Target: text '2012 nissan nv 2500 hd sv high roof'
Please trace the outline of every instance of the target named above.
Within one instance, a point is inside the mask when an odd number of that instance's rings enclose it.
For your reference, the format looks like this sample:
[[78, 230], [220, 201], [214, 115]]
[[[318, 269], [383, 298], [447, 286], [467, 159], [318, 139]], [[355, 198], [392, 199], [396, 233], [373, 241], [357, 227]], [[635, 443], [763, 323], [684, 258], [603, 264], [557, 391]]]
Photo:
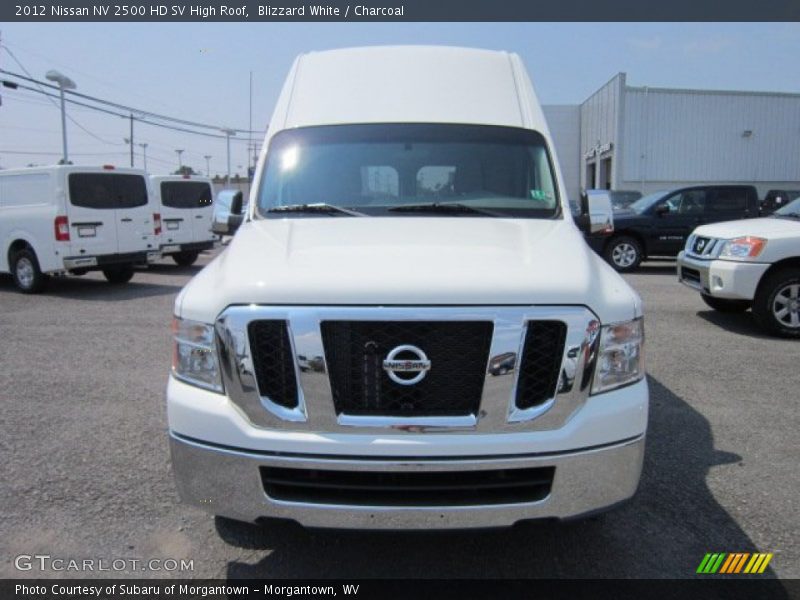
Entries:
[[401, 529], [495, 527], [535, 518], [573, 518], [609, 508], [633, 496], [640, 478], [648, 411], [648, 387], [644, 376], [642, 304], [636, 292], [584, 242], [571, 217], [550, 134], [520, 57], [502, 52], [436, 47], [384, 47], [311, 53], [296, 59], [277, 103], [259, 160], [247, 215], [227, 248], [184, 287], [174, 303], [174, 360], [167, 396], [172, 463], [182, 499], [218, 515], [251, 522], [280, 517], [314, 527]]
[[44, 289], [49, 274], [80, 274], [99, 269], [111, 283], [125, 283], [133, 277], [135, 264], [146, 264], [160, 258], [159, 247], [160, 221], [157, 209], [150, 199], [147, 174], [142, 170], [64, 165], [0, 171], [0, 272], [11, 272], [16, 286], [24, 293], [35, 293]]

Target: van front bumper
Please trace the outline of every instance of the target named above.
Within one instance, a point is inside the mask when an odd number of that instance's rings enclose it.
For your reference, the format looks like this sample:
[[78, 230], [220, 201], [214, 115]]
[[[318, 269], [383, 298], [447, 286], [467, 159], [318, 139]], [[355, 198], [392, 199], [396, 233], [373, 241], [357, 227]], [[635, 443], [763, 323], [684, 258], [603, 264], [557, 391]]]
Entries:
[[680, 282], [704, 294], [724, 299], [743, 300], [752, 301], [755, 296], [756, 290], [763, 275], [771, 265], [764, 263], [756, 263], [714, 259], [710, 260], [700, 260], [687, 255], [682, 251], [678, 256], [677, 263], [677, 274]]
[[[423, 458], [419, 457], [394, 458], [385, 456], [328, 456], [259, 452], [214, 445], [183, 437], [171, 431], [170, 440], [173, 470], [180, 495], [185, 502], [217, 515], [253, 522], [263, 518], [275, 518], [295, 521], [307, 527], [357, 529], [449, 529], [507, 527], [524, 520], [549, 518], [568, 519], [603, 511], [633, 497], [640, 479], [645, 443], [645, 434], [615, 443], [573, 451], [522, 455]], [[550, 492], [540, 500], [525, 503], [446, 506], [395, 506], [324, 504], [273, 499], [266, 494], [261, 467], [360, 472], [444, 472], [547, 467], [554, 468]]]

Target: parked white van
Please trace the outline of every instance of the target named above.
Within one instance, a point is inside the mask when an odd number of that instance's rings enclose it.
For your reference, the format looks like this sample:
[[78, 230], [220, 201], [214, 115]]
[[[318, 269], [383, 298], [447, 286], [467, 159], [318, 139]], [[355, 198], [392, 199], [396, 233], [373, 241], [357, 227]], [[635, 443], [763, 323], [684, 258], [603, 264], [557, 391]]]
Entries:
[[33, 293], [43, 291], [48, 275], [68, 273], [80, 275], [92, 270], [101, 270], [110, 283], [124, 283], [132, 279], [134, 265], [151, 262], [161, 257], [158, 250], [159, 218], [149, 198], [147, 174], [142, 170], [111, 167], [51, 166], [0, 171], [0, 272], [11, 273], [16, 285], [22, 292]]
[[[644, 373], [642, 303], [634, 289], [585, 243], [572, 218], [547, 124], [520, 57], [502, 52], [440, 47], [379, 47], [311, 53], [297, 58], [279, 97], [260, 156], [246, 216], [229, 246], [183, 288], [175, 303], [173, 366], [166, 393], [173, 468], [183, 500], [221, 516], [254, 522], [277, 517], [316, 527], [405, 529], [498, 527], [533, 518], [571, 519], [607, 509], [632, 497], [640, 480], [648, 413], [648, 388]], [[588, 210], [594, 231], [609, 227], [611, 206], [606, 196], [606, 211]]]
[[200, 252], [213, 248], [216, 237], [211, 231], [212, 213], [213, 186], [210, 179], [186, 175], [182, 176], [151, 176], [152, 187], [160, 209], [162, 228], [160, 248], [162, 254], [171, 256], [178, 265], [189, 266], [195, 262]]

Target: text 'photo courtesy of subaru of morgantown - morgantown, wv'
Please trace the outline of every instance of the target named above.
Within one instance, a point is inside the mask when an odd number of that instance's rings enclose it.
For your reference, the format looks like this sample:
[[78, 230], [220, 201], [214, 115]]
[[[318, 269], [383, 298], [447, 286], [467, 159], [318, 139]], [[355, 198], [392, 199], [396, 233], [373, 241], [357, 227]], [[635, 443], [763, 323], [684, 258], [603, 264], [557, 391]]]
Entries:
[[[292, 67], [272, 117], [256, 173], [248, 211], [227, 248], [184, 288], [175, 301], [174, 362], [167, 393], [172, 463], [181, 497], [188, 503], [235, 520], [287, 519], [312, 527], [401, 529], [484, 528], [538, 518], [576, 518], [608, 509], [632, 497], [640, 479], [648, 414], [648, 387], [644, 372], [642, 303], [637, 293], [586, 244], [572, 220], [550, 134], [531, 83], [519, 56], [502, 52], [438, 47], [382, 47], [301, 54]], [[607, 198], [588, 207], [589, 231], [608, 228], [612, 207]], [[224, 234], [227, 214], [217, 213], [217, 231]]]

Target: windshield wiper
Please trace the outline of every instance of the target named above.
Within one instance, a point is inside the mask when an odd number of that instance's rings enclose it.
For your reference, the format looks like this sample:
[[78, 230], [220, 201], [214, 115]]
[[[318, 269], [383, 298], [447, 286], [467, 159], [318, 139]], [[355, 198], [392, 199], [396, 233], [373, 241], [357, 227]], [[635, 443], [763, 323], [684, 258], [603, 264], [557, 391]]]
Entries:
[[432, 213], [455, 214], [480, 214], [490, 216], [498, 216], [497, 214], [460, 203], [439, 203], [435, 202], [433, 203], [400, 205], [386, 209], [391, 212], [417, 212], [421, 213], [426, 212]]
[[301, 213], [317, 213], [340, 214], [345, 214], [349, 216], [360, 217], [368, 216], [363, 213], [326, 203], [308, 203], [306, 204], [295, 204], [278, 206], [267, 209], [268, 213], [292, 212]]

